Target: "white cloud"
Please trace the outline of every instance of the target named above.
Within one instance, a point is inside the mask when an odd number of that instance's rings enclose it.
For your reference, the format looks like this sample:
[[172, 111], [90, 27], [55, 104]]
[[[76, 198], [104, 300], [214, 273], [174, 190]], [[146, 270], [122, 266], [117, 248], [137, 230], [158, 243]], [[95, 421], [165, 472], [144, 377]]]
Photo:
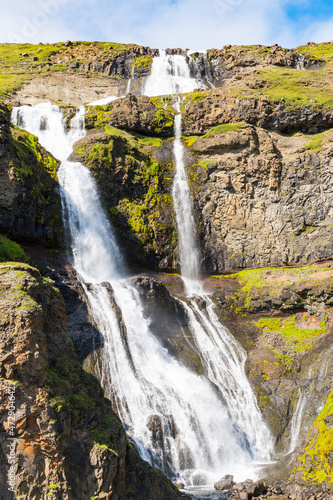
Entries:
[[1, 42], [7, 42], [38, 43], [39, 41], [48, 42], [53, 42], [66, 39], [71, 35], [72, 31], [64, 26], [63, 20], [69, 0], [34, 0], [27, 2], [23, 0], [15, 0], [15, 11], [9, 2], [1, 8], [0, 32]]
[[291, 0], [276, 0], [272, 2], [265, 0], [182, 0], [124, 0], [120, 2], [112, 0], [32, 0], [15, 0], [15, 10], [8, 6], [2, 7], [2, 14], [0, 24], [2, 41], [54, 42], [67, 39], [78, 40], [101, 40], [138, 43], [155, 47], [188, 47], [195, 50], [222, 46], [226, 44], [269, 44], [278, 43], [287, 47], [293, 47], [310, 40], [319, 41], [327, 40], [332, 37], [333, 19], [320, 23], [302, 24], [301, 20], [292, 22], [286, 17], [285, 8]]
[[315, 23], [305, 31], [303, 38], [307, 41], [313, 41], [317, 43], [330, 41], [333, 40], [333, 15], [332, 18], [324, 22], [320, 23]]

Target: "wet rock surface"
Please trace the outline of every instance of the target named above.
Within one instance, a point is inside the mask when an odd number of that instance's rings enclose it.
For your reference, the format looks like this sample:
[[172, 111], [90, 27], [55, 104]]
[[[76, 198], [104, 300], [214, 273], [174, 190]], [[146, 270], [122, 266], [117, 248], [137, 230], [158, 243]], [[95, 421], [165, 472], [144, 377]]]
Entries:
[[244, 126], [239, 131], [217, 134], [211, 137], [199, 139], [189, 147], [193, 157], [188, 156], [188, 174], [193, 186], [196, 212], [201, 225], [201, 239], [206, 269], [223, 271], [229, 269], [300, 264], [329, 258], [332, 253], [331, 238], [331, 194], [330, 179], [332, 147], [332, 133], [323, 138], [322, 149], [315, 152], [306, 149], [308, 139], [300, 137], [287, 139], [277, 134], [270, 134], [261, 129]]

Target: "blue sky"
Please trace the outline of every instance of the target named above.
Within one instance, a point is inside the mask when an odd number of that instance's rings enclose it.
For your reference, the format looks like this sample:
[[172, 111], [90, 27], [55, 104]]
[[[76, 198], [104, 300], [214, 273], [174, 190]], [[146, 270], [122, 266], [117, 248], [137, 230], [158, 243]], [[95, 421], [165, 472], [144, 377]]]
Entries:
[[295, 47], [308, 41], [327, 41], [333, 39], [333, 0], [242, 0], [85, 0], [15, 0], [15, 11], [9, 3], [2, 7], [0, 42], [18, 41], [35, 43], [68, 40], [97, 40], [130, 42], [162, 48], [179, 46], [196, 50], [222, 46], [226, 44], [263, 44], [270, 45], [276, 43], [286, 47]]

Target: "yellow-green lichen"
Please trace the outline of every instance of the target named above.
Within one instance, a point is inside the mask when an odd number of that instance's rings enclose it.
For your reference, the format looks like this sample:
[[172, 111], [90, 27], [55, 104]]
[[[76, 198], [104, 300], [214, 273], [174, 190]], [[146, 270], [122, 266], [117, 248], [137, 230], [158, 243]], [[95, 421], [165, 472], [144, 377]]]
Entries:
[[327, 331], [327, 327], [324, 321], [320, 322], [319, 328], [312, 328], [300, 327], [299, 321], [296, 316], [292, 316], [285, 319], [279, 318], [262, 318], [255, 323], [257, 327], [262, 328], [263, 333], [271, 331], [279, 332], [290, 345], [294, 346], [297, 350], [302, 352], [312, 348], [317, 339]]

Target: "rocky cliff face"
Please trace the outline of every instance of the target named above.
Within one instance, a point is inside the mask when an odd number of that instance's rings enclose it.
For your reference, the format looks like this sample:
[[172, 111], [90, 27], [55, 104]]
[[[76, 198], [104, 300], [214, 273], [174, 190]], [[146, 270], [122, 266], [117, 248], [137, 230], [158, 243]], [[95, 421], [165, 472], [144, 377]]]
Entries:
[[197, 140], [188, 148], [192, 154], [188, 161], [195, 162], [189, 169], [197, 204], [198, 217], [202, 225], [203, 256], [207, 270], [218, 270], [279, 265], [292, 265], [326, 259], [332, 257], [331, 232], [332, 202], [330, 182], [332, 166], [332, 132], [318, 136], [318, 146], [312, 142], [313, 138], [305, 136], [287, 137], [266, 132], [264, 129], [240, 125], [238, 130], [218, 133]]
[[[3, 56], [0, 64], [0, 68], [8, 74], [14, 73], [10, 84], [0, 81], [0, 96], [11, 94], [10, 99], [12, 103], [23, 102], [27, 104], [35, 104], [42, 101], [49, 100], [67, 106], [78, 106], [111, 95], [119, 96], [125, 94], [129, 79], [133, 79], [133, 89], [139, 81], [138, 90], [142, 87], [141, 83], [150, 73], [152, 62], [152, 58], [158, 50], [131, 44], [106, 43], [90, 42], [70, 42], [62, 43], [33, 45], [25, 44], [10, 46], [0, 43], [0, 51]], [[18, 76], [12, 68], [20, 68], [22, 77]]]
[[0, 414], [2, 428], [1, 455], [0, 498], [5, 500], [13, 497], [8, 488], [7, 471], [11, 425], [8, 415], [10, 403], [14, 401], [16, 416], [14, 435], [16, 442], [14, 467], [16, 499], [27, 498], [81, 499], [95, 497], [119, 499], [179, 499], [181, 495], [164, 476], [155, 472], [147, 463], [142, 461], [133, 447], [127, 440], [122, 425], [106, 400], [96, 379], [83, 371], [77, 359], [72, 342], [65, 332], [66, 317], [64, 303], [60, 293], [49, 280], [42, 278], [37, 270], [26, 265], [2, 264], [0, 268], [1, 280], [1, 312], [0, 317], [1, 339], [1, 407]]
[[[200, 96], [198, 101], [196, 94], [189, 96], [184, 116], [184, 133], [196, 131], [198, 135], [185, 136], [187, 173], [192, 189], [199, 230], [203, 263], [207, 271], [221, 271], [230, 269], [277, 265], [293, 265], [332, 258], [331, 232], [332, 216], [332, 203], [330, 181], [332, 166], [332, 133], [328, 130], [314, 136], [303, 132], [288, 136], [247, 122], [261, 123], [261, 110], [257, 118], [252, 114], [253, 108], [242, 103], [244, 114], [235, 114], [232, 107], [229, 114], [224, 114], [220, 98]], [[119, 212], [130, 226], [133, 240], [137, 243], [130, 254], [131, 262], [169, 268], [175, 265], [177, 258], [174, 235], [176, 230], [172, 204], [169, 195], [174, 174], [174, 161], [171, 141], [155, 137], [170, 134], [174, 113], [169, 102], [166, 108], [161, 106], [163, 99], [128, 96], [120, 102], [99, 110], [93, 109], [87, 115], [87, 130], [100, 130], [99, 135], [89, 135], [76, 145], [76, 155], [93, 169], [111, 219], [118, 226], [121, 242], [130, 238], [119, 218]], [[147, 157], [141, 165], [151, 177], [144, 186], [138, 175], [138, 159], [144, 160], [145, 154], [154, 159], [155, 174], [148, 168]], [[286, 122], [292, 121], [296, 110], [284, 112]], [[306, 128], [315, 126], [310, 118]], [[296, 112], [308, 114], [304, 107]], [[121, 134], [115, 127], [128, 131]], [[245, 121], [234, 123], [241, 118]], [[224, 123], [230, 119], [233, 123]]]

